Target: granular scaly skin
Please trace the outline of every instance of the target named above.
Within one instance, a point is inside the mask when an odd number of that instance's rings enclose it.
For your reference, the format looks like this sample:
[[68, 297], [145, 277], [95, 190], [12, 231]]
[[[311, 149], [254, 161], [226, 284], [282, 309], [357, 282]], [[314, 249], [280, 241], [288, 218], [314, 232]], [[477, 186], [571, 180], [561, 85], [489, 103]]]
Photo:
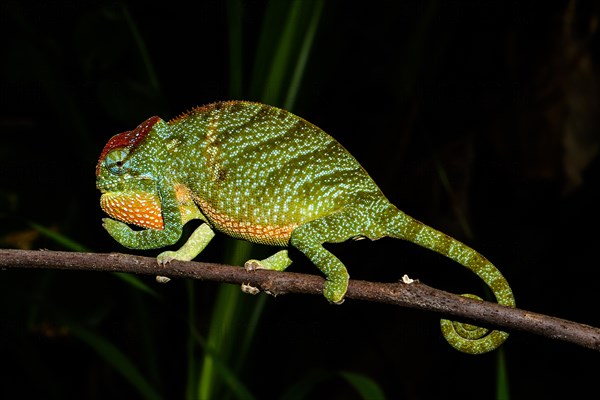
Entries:
[[[96, 168], [97, 186], [102, 191], [101, 206], [113, 219], [104, 218], [104, 226], [117, 241], [128, 248], [141, 249], [159, 248], [174, 244], [181, 236], [183, 225], [194, 218], [204, 221], [180, 250], [162, 252], [157, 259], [163, 264], [172, 260], [190, 260], [197, 256], [214, 236], [213, 229], [252, 242], [284, 247], [293, 246], [303, 252], [327, 277], [323, 293], [330, 302], [341, 303], [346, 292], [349, 276], [343, 263], [323, 247], [323, 243], [332, 243], [361, 238], [377, 239], [388, 236], [410, 241], [445, 255], [475, 272], [492, 290], [501, 305], [515, 306], [512, 291], [502, 274], [479, 253], [458, 241], [408, 216], [391, 204], [360, 164], [337, 141], [317, 127], [290, 112], [258, 103], [232, 101], [216, 103], [196, 108], [168, 122], [153, 116], [134, 129], [112, 137], [102, 152]], [[470, 326], [442, 320], [442, 332], [451, 345], [464, 352], [476, 354], [494, 350], [508, 337], [506, 332], [480, 330], [473, 333]], [[264, 260], [248, 260], [246, 269], [264, 268], [283, 271], [291, 262], [285, 249]], [[132, 224], [146, 229], [133, 230], [126, 224]]]

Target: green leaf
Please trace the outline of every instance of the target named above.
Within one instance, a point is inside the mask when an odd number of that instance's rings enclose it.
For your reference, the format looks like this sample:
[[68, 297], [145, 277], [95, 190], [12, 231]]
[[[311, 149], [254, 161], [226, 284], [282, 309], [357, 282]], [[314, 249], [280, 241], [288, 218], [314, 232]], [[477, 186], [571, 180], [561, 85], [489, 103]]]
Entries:
[[127, 8], [124, 4], [121, 4], [123, 16], [131, 32], [131, 34], [135, 42], [145, 68], [149, 84], [155, 92], [159, 92], [159, 82], [144, 41], [135, 23], [131, 17]]
[[229, 36], [229, 70], [230, 82], [229, 93], [231, 99], [241, 99], [243, 96], [243, 13], [243, 4], [241, 0], [228, 0], [227, 5]]
[[306, 399], [311, 391], [320, 384], [333, 376], [331, 373], [323, 370], [314, 370], [307, 373], [304, 377], [287, 389], [287, 390], [280, 398], [280, 400], [301, 400]]
[[136, 276], [128, 273], [117, 272], [113, 272], [112, 274], [134, 288], [140, 291], [150, 295], [158, 299], [162, 298], [157, 292], [147, 285], [140, 279]]
[[[203, 399], [212, 399], [218, 394], [221, 384], [219, 378], [221, 374], [217, 368], [215, 354], [222, 360], [228, 360], [237, 339], [240, 326], [245, 319], [240, 311], [241, 291], [236, 285], [220, 285], [212, 314], [205, 350], [210, 348], [212, 352], [205, 352], [197, 388], [198, 398]], [[229, 258], [224, 261], [232, 265], [239, 265], [249, 258], [251, 243], [235, 240], [232, 244]]]
[[[27, 222], [31, 227], [35, 229], [43, 235], [54, 241], [61, 246], [68, 250], [79, 252], [89, 252], [89, 249], [66, 236], [60, 233], [51, 230], [34, 222]], [[113, 272], [112, 274], [136, 289], [151, 295], [156, 298], [160, 298], [160, 295], [141, 280], [135, 276], [130, 274], [118, 272]]]
[[510, 398], [509, 388], [508, 373], [507, 367], [506, 365], [505, 354], [502, 348], [501, 348], [496, 351], [497, 363], [496, 393], [497, 400], [509, 400]]
[[311, 10], [307, 10], [310, 12], [310, 17], [306, 31], [304, 35], [300, 51], [293, 73], [290, 84], [289, 83], [286, 98], [283, 104], [283, 108], [290, 110], [294, 107], [301, 82], [314, 40], [319, 23], [324, 3], [323, 1], [316, 1]]
[[125, 378], [131, 384], [135, 387], [143, 398], [149, 400], [158, 400], [162, 398], [144, 377], [129, 358], [110, 342], [94, 332], [74, 323], [69, 323], [69, 327], [73, 335], [91, 347], [103, 359]]
[[280, 399], [283, 400], [301, 400], [309, 398], [309, 394], [322, 383], [340, 376], [353, 387], [361, 396], [364, 400], [384, 400], [385, 396], [379, 385], [370, 378], [360, 373], [345, 371], [339, 371], [335, 373], [323, 370], [313, 370], [306, 374], [304, 377], [289, 388]]
[[357, 390], [363, 399], [368, 400], [384, 400], [385, 396], [383, 392], [377, 383], [370, 378], [365, 375], [359, 373], [344, 371], [339, 372], [340, 377], [341, 376]]
[[[204, 350], [205, 354], [204, 361], [204, 368], [206, 368], [207, 362], [210, 359], [210, 378], [204, 380], [200, 379], [200, 384], [198, 392], [198, 398], [203, 399], [208, 399], [214, 396], [214, 392], [206, 391], [201, 385], [203, 381], [209, 384], [215, 383], [216, 377], [221, 378], [224, 383], [228, 386], [231, 392], [237, 398], [241, 400], [254, 400], [254, 397], [249, 390], [225, 362], [222, 357], [215, 348], [211, 346], [209, 341], [202, 337], [196, 330], [192, 324], [190, 324], [190, 335]], [[222, 287], [227, 287], [223, 285]]]
[[49, 229], [45, 227], [34, 222], [27, 222], [30, 226], [39, 232], [44, 236], [54, 241], [58, 244], [66, 249], [78, 252], [87, 252], [90, 250], [84, 246], [64, 235]]
[[283, 92], [282, 87], [293, 54], [295, 38], [297, 32], [301, 14], [300, 9], [302, 2], [298, 1], [293, 1], [289, 10], [286, 23], [282, 31], [279, 36], [280, 40], [273, 56], [273, 60], [268, 72], [268, 78], [265, 83], [261, 98], [266, 104], [274, 105], [279, 103]]

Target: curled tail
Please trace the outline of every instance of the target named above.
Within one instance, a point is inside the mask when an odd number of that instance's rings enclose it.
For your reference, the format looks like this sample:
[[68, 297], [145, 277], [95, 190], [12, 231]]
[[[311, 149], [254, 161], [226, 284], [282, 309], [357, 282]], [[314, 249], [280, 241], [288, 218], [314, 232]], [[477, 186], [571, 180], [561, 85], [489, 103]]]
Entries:
[[[461, 242], [418, 221], [396, 209], [394, 215], [390, 219], [389, 236], [406, 240], [437, 252], [457, 262], [471, 270], [484, 281], [491, 290], [496, 298], [498, 304], [514, 307], [515, 303], [512, 291], [506, 279], [495, 266], [479, 253]], [[446, 320], [441, 320], [441, 327], [443, 335], [452, 346], [460, 351], [471, 354], [479, 354], [491, 351], [499, 347], [508, 338], [508, 333], [502, 331], [486, 329], [463, 323]], [[465, 297], [481, 299], [477, 296], [464, 293]]]

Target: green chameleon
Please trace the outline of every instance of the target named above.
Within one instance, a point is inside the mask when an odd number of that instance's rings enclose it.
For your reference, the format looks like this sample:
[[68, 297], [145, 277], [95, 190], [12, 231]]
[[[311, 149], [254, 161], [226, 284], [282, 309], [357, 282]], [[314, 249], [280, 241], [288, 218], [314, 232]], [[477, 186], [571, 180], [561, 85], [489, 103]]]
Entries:
[[[290, 112], [262, 104], [242, 101], [228, 101], [199, 107], [167, 122], [155, 116], [148, 119], [133, 130], [113, 136], [103, 149], [96, 168], [97, 186], [102, 193], [101, 208], [112, 217], [103, 219], [103, 227], [124, 247], [136, 249], [160, 248], [176, 243], [182, 234], [182, 227], [193, 218], [204, 221], [179, 250], [162, 252], [157, 259], [161, 266], [173, 260], [193, 260], [213, 237], [216, 229], [233, 237], [264, 244], [283, 247], [292, 246], [304, 253], [326, 276], [323, 293], [329, 302], [341, 304], [347, 289], [349, 275], [343, 263], [323, 247], [323, 243], [337, 243], [351, 239], [392, 237], [407, 240], [447, 256], [473, 271], [491, 288], [499, 304], [514, 307], [514, 298], [508, 283], [499, 271], [479, 253], [458, 241], [410, 217], [392, 205], [356, 159], [333, 138], [317, 127]], [[442, 320], [442, 331], [449, 343], [462, 352], [476, 354], [494, 350], [509, 336], [505, 332]], [[245, 265], [247, 270], [264, 269], [282, 271], [292, 263], [286, 250], [282, 250], [263, 260], [249, 260]], [[126, 224], [132, 224], [147, 229], [133, 230]]]

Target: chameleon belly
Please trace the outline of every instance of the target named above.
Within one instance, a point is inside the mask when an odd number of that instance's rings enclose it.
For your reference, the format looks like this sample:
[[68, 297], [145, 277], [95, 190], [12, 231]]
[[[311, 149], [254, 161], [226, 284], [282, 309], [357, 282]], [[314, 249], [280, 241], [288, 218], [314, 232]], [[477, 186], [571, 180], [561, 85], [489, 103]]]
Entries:
[[252, 242], [263, 244], [279, 246], [287, 246], [292, 232], [298, 225], [297, 223], [291, 223], [283, 225], [260, 224], [247, 220], [241, 220], [218, 211], [207, 202], [199, 198], [198, 203], [203, 214], [215, 228], [233, 237], [248, 240]]

